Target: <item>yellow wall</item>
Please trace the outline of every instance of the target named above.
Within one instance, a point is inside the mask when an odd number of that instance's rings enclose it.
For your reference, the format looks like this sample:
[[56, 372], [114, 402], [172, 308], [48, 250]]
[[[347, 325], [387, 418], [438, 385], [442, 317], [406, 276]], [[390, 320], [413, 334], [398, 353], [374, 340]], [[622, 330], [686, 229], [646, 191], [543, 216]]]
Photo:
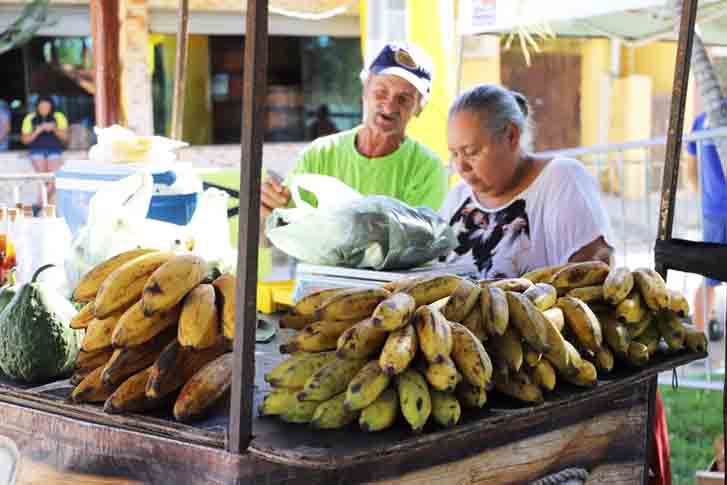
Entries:
[[608, 101], [603, 92], [606, 87], [604, 80], [608, 75], [610, 63], [610, 48], [609, 41], [604, 39], [586, 40], [581, 46], [581, 99], [580, 103], [581, 111], [581, 145], [585, 146], [597, 144], [603, 141], [600, 134], [601, 118], [607, 107], [603, 103]]
[[488, 42], [492, 43], [489, 47], [488, 51], [479, 55], [475, 54], [474, 50], [478, 48], [477, 42], [470, 39], [465, 39], [465, 43], [463, 49], [460, 79], [460, 93], [476, 85], [485, 83], [500, 84], [501, 80], [499, 38], [494, 36], [493, 38], [480, 40], [483, 42]]

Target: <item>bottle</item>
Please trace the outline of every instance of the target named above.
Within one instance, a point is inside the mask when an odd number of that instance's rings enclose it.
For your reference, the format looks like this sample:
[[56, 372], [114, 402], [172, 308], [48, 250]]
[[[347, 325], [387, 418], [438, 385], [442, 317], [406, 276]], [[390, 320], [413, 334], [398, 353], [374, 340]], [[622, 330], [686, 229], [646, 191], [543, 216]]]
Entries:
[[47, 204], [42, 207], [41, 216], [44, 218], [55, 218], [56, 216], [56, 206], [53, 204]]
[[8, 228], [6, 240], [6, 249], [2, 267], [6, 271], [12, 269], [16, 264], [16, 256], [15, 243], [13, 233], [14, 226], [18, 219], [18, 208], [10, 208], [8, 211]]
[[34, 216], [33, 212], [33, 208], [31, 204], [22, 204], [22, 210], [23, 218], [32, 219]]

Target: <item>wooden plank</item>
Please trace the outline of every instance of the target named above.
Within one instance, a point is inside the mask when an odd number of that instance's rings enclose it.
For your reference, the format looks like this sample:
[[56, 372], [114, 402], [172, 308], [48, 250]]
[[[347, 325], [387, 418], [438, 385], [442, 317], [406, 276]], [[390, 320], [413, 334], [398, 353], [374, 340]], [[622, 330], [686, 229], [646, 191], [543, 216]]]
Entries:
[[189, 0], [179, 0], [178, 17], [178, 25], [176, 54], [175, 73], [173, 95], [171, 139], [181, 140], [183, 135], [183, 122], [185, 98], [187, 56], [189, 37], [188, 31], [189, 13]]
[[234, 348], [234, 366], [230, 408], [229, 450], [240, 454], [248, 447], [252, 434], [253, 389], [255, 377], [255, 347], [257, 275], [257, 259], [259, 240], [260, 181], [262, 164], [262, 147], [264, 139], [264, 125], [260, 120], [264, 119], [267, 86], [268, 0], [248, 0], [246, 14], [245, 67], [243, 90], [243, 111], [242, 120], [240, 185], [237, 281], [237, 307]]
[[119, 46], [120, 19], [119, 0], [91, 0], [90, 7], [91, 26], [93, 47], [95, 94], [94, 98], [96, 126], [107, 127], [119, 122], [121, 101], [120, 96], [120, 71]]
[[[672, 101], [666, 152], [666, 158], [663, 176], [657, 239], [662, 240], [669, 240], [672, 236], [675, 198], [676, 194], [680, 161], [685, 106], [686, 102], [696, 14], [697, 10], [697, 0], [683, 0], [683, 8], [679, 35], [672, 95]], [[666, 272], [668, 268], [662, 264], [657, 264], [656, 269], [666, 280]]]

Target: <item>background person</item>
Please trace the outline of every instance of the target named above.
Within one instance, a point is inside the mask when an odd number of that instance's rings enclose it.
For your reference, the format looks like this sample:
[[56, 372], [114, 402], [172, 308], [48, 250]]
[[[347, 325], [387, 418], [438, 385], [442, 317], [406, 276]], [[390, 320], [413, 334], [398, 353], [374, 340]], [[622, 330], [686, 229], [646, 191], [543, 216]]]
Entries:
[[316, 111], [315, 120], [310, 125], [308, 129], [308, 140], [314, 140], [321, 137], [337, 133], [339, 131], [337, 127], [330, 117], [330, 110], [326, 104], [321, 104]]
[[7, 151], [9, 148], [9, 141], [11, 129], [11, 113], [10, 109], [8, 105], [4, 100], [0, 99], [0, 151]]
[[[62, 153], [68, 141], [68, 123], [66, 118], [62, 113], [55, 111], [55, 105], [53, 99], [48, 96], [42, 96], [38, 99], [35, 112], [27, 115], [23, 121], [21, 130], [22, 134], [21, 141], [29, 147], [29, 157], [34, 168], [37, 173], [53, 173], [62, 166]], [[55, 185], [53, 181], [46, 183], [49, 201], [53, 201], [55, 190]]]
[[[364, 116], [363, 124], [352, 129], [315, 140], [303, 153], [291, 174], [320, 174], [334, 177], [364, 195], [381, 195], [393, 197], [411, 206], [428, 206], [435, 211], [439, 209], [447, 191], [447, 175], [440, 158], [424, 145], [406, 136], [406, 129], [411, 119], [420, 114], [430, 94], [432, 78], [431, 61], [425, 53], [415, 46], [403, 43], [390, 43], [385, 46], [369, 66], [362, 71]], [[291, 199], [290, 190], [283, 184], [269, 177], [261, 187], [261, 221], [265, 220], [274, 209], [288, 206]]]

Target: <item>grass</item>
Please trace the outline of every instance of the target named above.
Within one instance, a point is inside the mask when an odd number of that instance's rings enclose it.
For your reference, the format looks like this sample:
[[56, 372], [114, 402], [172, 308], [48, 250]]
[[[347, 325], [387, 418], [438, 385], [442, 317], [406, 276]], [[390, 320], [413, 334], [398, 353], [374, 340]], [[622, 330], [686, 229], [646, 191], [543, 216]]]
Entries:
[[712, 444], [715, 438], [723, 431], [722, 408], [723, 392], [683, 388], [675, 390], [670, 387], [661, 385], [659, 389], [666, 409], [670, 442], [672, 479], [673, 485], [691, 485], [695, 483], [695, 471], [700, 470], [706, 470], [714, 457]]

